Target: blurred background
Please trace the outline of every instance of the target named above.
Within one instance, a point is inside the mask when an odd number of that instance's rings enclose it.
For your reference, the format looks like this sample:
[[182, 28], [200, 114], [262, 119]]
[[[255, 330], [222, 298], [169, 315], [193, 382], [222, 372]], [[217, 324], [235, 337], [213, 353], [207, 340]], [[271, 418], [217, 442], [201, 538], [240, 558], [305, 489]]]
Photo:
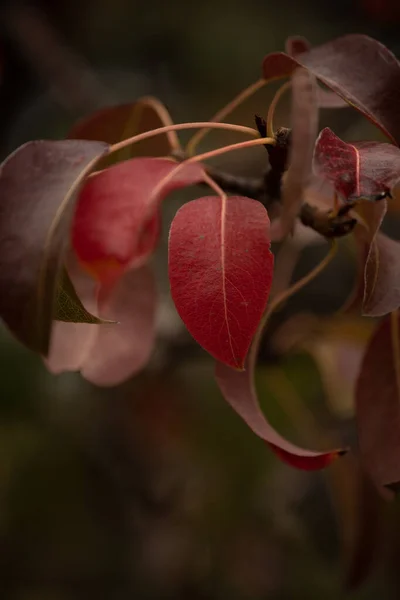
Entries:
[[[213, 362], [184, 332], [170, 304], [166, 276], [165, 238], [155, 258], [162, 301], [159, 323], [159, 344], [149, 367], [140, 376], [114, 389], [99, 389], [85, 382], [78, 374], [48, 375], [39, 358], [24, 350], [3, 328], [0, 332], [0, 598], [5, 600], [246, 599], [399, 599], [400, 515], [398, 504], [385, 504], [365, 480], [354, 455], [340, 460], [322, 474], [297, 471], [280, 462], [223, 401], [213, 379]], [[400, 3], [396, 0], [246, 0], [204, 0], [196, 3], [182, 0], [46, 0], [31, 2], [2, 1], [0, 13], [0, 151], [3, 157], [28, 139], [65, 137], [76, 119], [102, 106], [132, 101], [143, 95], [156, 95], [166, 104], [175, 121], [204, 120], [260, 76], [263, 55], [283, 48], [288, 35], [304, 35], [315, 45], [345, 33], [361, 32], [377, 38], [399, 55]], [[355, 271], [354, 248], [344, 240], [332, 265], [276, 314], [265, 337], [257, 377], [261, 404], [275, 427], [292, 440], [316, 449], [355, 443], [352, 390], [355, 370], [372, 326], [371, 320], [335, 314], [352, 289]], [[377, 139], [378, 133], [351, 109], [323, 112], [320, 121], [348, 139]], [[308, 245], [306, 240], [294, 243], [278, 260], [297, 279], [327, 254], [325, 243]], [[258, 174], [266, 161], [264, 148], [222, 159], [218, 164], [237, 173]], [[233, 121], [252, 125], [255, 113], [264, 115], [277, 86], [273, 83], [232, 115]], [[165, 225], [182, 202], [196, 195], [196, 189], [175, 194], [165, 203]], [[205, 150], [233, 138], [212, 132], [201, 145]], [[288, 103], [284, 99], [277, 110], [276, 125], [288, 124]], [[385, 229], [396, 236], [399, 214], [393, 209]]]

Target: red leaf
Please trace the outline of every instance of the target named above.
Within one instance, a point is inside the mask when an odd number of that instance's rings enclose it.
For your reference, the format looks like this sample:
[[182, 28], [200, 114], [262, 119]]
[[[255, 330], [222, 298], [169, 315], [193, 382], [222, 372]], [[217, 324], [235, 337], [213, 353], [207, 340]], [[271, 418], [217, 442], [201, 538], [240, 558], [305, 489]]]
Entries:
[[374, 251], [369, 254], [366, 264], [365, 271], [365, 278], [368, 283], [365, 287], [363, 306], [363, 314], [372, 317], [382, 316], [396, 310], [400, 305], [400, 244], [397, 240], [392, 240], [382, 233], [378, 233], [375, 239], [375, 246]]
[[[317, 90], [318, 106], [321, 108], [343, 108], [348, 106], [347, 102], [337, 95], [336, 93], [329, 90], [318, 87]], [[298, 36], [292, 36], [286, 39], [285, 48], [287, 54], [294, 58], [303, 53], [311, 50], [311, 45], [304, 37]]]
[[169, 274], [172, 296], [179, 314], [195, 340], [217, 359], [235, 368], [242, 368], [252, 339], [265, 308], [272, 280], [273, 268], [273, 256], [270, 251], [269, 220], [266, 210], [260, 203], [245, 197], [232, 197], [222, 200], [217, 197], [204, 197], [184, 205], [178, 212], [172, 222], [169, 241]]
[[249, 359], [245, 371], [235, 371], [223, 364], [218, 362], [216, 366], [216, 379], [224, 398], [242, 418], [255, 434], [267, 442], [271, 449], [284, 461], [294, 467], [305, 470], [317, 470], [326, 467], [338, 456], [345, 452], [341, 450], [335, 450], [324, 452], [314, 452], [300, 448], [280, 436], [271, 426], [259, 406], [254, 383], [254, 375], [255, 363], [254, 356], [249, 355]]
[[356, 388], [356, 413], [360, 451], [365, 466], [377, 486], [395, 489], [400, 480], [400, 411], [399, 360], [398, 349], [400, 342], [399, 328], [396, 317], [389, 316], [380, 323], [370, 341], [366, 350]]
[[314, 169], [316, 173], [334, 184], [335, 189], [344, 199], [369, 198], [375, 200], [382, 198], [389, 194], [392, 188], [400, 177], [400, 150], [393, 145], [376, 142], [359, 142], [348, 144], [335, 135], [329, 128], [325, 128], [320, 134], [315, 147], [314, 158]]
[[156, 293], [154, 275], [148, 266], [124, 274], [111, 291], [101, 290], [98, 310], [93, 280], [76, 266], [70, 263], [69, 272], [71, 278], [84, 306], [95, 314], [99, 312], [110, 315], [119, 324], [103, 325], [58, 322], [54, 323], [49, 356], [44, 362], [50, 371], [57, 374], [66, 371], [80, 371], [86, 379], [99, 386], [113, 386], [125, 381], [141, 370], [147, 363], [154, 345], [155, 329]]
[[174, 176], [173, 172], [179, 166], [172, 160], [160, 158], [139, 158], [123, 162], [94, 175], [88, 180], [79, 197], [72, 232], [73, 246], [80, 261], [96, 278], [105, 283], [112, 283], [126, 270], [143, 263], [153, 251], [157, 243], [160, 231], [159, 214], [159, 204], [168, 193], [175, 189], [193, 184], [201, 180], [203, 176], [203, 169], [199, 164], [182, 165]]
[[377, 41], [365, 35], [351, 34], [329, 42], [292, 57], [284, 53], [272, 53], [265, 58], [263, 64], [263, 75], [267, 79], [289, 76], [298, 65], [306, 68], [321, 81], [380, 128], [395, 143], [400, 143], [400, 114], [398, 108], [398, 103], [400, 84], [400, 65], [396, 58], [387, 48]]
[[309, 74], [303, 68], [295, 71], [292, 77], [292, 133], [289, 160], [289, 166], [282, 185], [282, 197], [283, 209], [280, 222], [282, 236], [286, 236], [292, 229], [303, 201], [304, 192], [311, 179], [313, 150], [317, 135], [318, 119], [318, 113], [315, 78]]

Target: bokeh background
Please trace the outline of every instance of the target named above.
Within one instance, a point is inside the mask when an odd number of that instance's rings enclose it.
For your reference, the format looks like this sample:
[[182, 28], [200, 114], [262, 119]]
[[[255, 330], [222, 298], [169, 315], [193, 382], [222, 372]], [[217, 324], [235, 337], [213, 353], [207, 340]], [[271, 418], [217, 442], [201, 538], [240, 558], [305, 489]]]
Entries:
[[[341, 460], [322, 473], [304, 473], [284, 465], [253, 435], [222, 399], [213, 380], [213, 361], [185, 334], [170, 304], [166, 279], [166, 247], [164, 239], [155, 259], [162, 302], [159, 323], [159, 343], [149, 366], [140, 376], [114, 389], [97, 389], [76, 374], [48, 375], [40, 359], [22, 348], [3, 328], [0, 334], [0, 598], [5, 600], [246, 599], [394, 600], [400, 597], [400, 513], [397, 504], [385, 504], [365, 480], [354, 455]], [[0, 11], [0, 150], [3, 157], [27, 139], [64, 137], [76, 119], [102, 106], [131, 101], [148, 93], [163, 99], [175, 121], [207, 119], [230, 98], [259, 77], [262, 58], [267, 52], [282, 49], [288, 35], [305, 35], [314, 45], [346, 33], [359, 32], [378, 38], [399, 55], [400, 3], [396, 0], [245, 0], [169, 0], [46, 0], [29, 3], [3, 0]], [[288, 303], [273, 320], [264, 341], [257, 379], [262, 406], [275, 426], [294, 441], [316, 448], [355, 443], [352, 376], [373, 323], [336, 314], [352, 287], [355, 271], [354, 250], [346, 240], [329, 269]], [[378, 138], [377, 132], [351, 109], [322, 113], [320, 121], [348, 139]], [[326, 245], [293, 245], [279, 260], [296, 279], [318, 262], [327, 251]], [[265, 163], [264, 149], [233, 155], [217, 163], [235, 172], [257, 174]], [[274, 83], [234, 113], [234, 121], [252, 125], [254, 113], [265, 114], [276, 87]], [[196, 191], [176, 193], [165, 203], [165, 225], [183, 201]], [[213, 133], [201, 145], [206, 149], [233, 138]], [[394, 236], [398, 228], [397, 211], [393, 210], [385, 227]], [[275, 121], [287, 125], [288, 103], [282, 101]]]

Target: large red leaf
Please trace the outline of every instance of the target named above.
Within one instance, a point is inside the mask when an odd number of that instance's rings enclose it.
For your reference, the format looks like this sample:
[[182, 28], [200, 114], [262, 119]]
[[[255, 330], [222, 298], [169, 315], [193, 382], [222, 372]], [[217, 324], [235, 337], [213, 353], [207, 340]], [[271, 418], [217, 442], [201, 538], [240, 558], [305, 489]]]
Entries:
[[160, 158], [139, 158], [125, 161], [93, 175], [87, 182], [79, 197], [72, 232], [72, 243], [78, 257], [83, 265], [102, 282], [109, 283], [116, 281], [125, 270], [143, 263], [153, 251], [158, 241], [160, 229], [159, 216], [159, 206], [162, 199], [172, 190], [199, 182], [203, 176], [203, 168], [197, 164], [183, 165], [173, 174], [178, 165], [172, 160]]
[[100, 142], [65, 140], [61, 141], [32, 141], [20, 147], [2, 163], [0, 173], [0, 316], [12, 332], [25, 344], [32, 349], [45, 355], [48, 351], [59, 269], [68, 239], [77, 193], [82, 182], [102, 155], [108, 153], [108, 146]]
[[399, 376], [400, 362], [398, 351], [400, 343], [399, 326], [397, 322], [397, 316], [393, 317], [389, 316], [380, 323], [370, 341], [366, 350], [356, 388], [356, 414], [360, 451], [365, 466], [378, 487], [385, 486], [389, 488], [396, 488], [400, 481], [400, 380]]
[[69, 274], [85, 307], [95, 313], [99, 312], [110, 315], [117, 324], [103, 325], [92, 325], [81, 323], [56, 322], [53, 327], [49, 357], [45, 361], [47, 368], [56, 374], [66, 371], [80, 371], [86, 379], [99, 386], [109, 386], [116, 385], [128, 379], [138, 372], [147, 364], [154, 345], [155, 331], [156, 293], [154, 276], [149, 266], [125, 273], [113, 288], [100, 290], [98, 303], [93, 280], [74, 263], [69, 262]]
[[363, 306], [363, 314], [374, 317], [385, 315], [397, 309], [400, 305], [400, 244], [397, 240], [392, 240], [382, 233], [378, 233], [375, 239], [375, 246], [374, 251], [369, 254], [366, 264], [365, 277], [367, 284], [365, 288]]
[[255, 434], [267, 442], [270, 447], [282, 460], [295, 467], [305, 470], [314, 470], [321, 469], [327, 466], [339, 455], [344, 452], [340, 450], [335, 450], [324, 452], [315, 452], [298, 447], [285, 439], [273, 429], [262, 412], [258, 402], [254, 381], [255, 354], [250, 352], [245, 371], [235, 371], [219, 361], [216, 366], [216, 380], [225, 399], [242, 418]]
[[400, 85], [400, 65], [396, 58], [387, 48], [377, 41], [365, 35], [351, 34], [339, 38], [294, 56], [279, 52], [266, 56], [263, 63], [263, 75], [267, 79], [289, 76], [297, 66], [305, 67], [321, 81], [369, 119], [396, 143], [400, 143], [400, 114], [398, 108], [398, 101]]
[[[321, 108], [342, 108], [348, 106], [347, 102], [335, 93], [329, 90], [318, 87], [317, 90], [318, 106]], [[307, 52], [311, 49], [311, 45], [304, 37], [298, 36], [290, 36], [285, 43], [285, 47], [286, 53], [295, 58], [302, 53]]]
[[204, 197], [184, 205], [178, 212], [172, 222], [169, 241], [169, 274], [172, 296], [179, 314], [195, 340], [217, 359], [235, 368], [243, 368], [245, 357], [266, 305], [272, 280], [273, 268], [273, 256], [270, 251], [269, 220], [266, 210], [260, 203], [245, 197], [231, 197], [223, 199], [216, 197]]
[[324, 128], [320, 134], [315, 147], [314, 158], [314, 169], [317, 174], [333, 183], [337, 193], [345, 199], [355, 199], [360, 197], [377, 200], [387, 196], [400, 177], [400, 150], [394, 145], [375, 142], [357, 142], [350, 144], [345, 142], [335, 135], [329, 128]]

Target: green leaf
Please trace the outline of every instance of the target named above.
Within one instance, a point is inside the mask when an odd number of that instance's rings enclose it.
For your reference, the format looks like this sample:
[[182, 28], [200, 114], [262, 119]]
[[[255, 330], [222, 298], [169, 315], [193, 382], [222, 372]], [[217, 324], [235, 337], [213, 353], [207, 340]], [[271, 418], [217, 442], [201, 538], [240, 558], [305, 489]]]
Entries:
[[57, 282], [56, 295], [53, 318], [59, 321], [76, 323], [105, 324], [115, 323], [116, 321], [104, 320], [93, 315], [86, 310], [78, 296], [71, 280], [65, 267], [64, 267]]
[[29, 348], [46, 356], [48, 352], [57, 282], [60, 267], [68, 240], [75, 202], [82, 182], [100, 158], [108, 152], [109, 146], [103, 142], [64, 140], [60, 141], [32, 141], [20, 147], [4, 161], [0, 169], [0, 316], [14, 335]]

